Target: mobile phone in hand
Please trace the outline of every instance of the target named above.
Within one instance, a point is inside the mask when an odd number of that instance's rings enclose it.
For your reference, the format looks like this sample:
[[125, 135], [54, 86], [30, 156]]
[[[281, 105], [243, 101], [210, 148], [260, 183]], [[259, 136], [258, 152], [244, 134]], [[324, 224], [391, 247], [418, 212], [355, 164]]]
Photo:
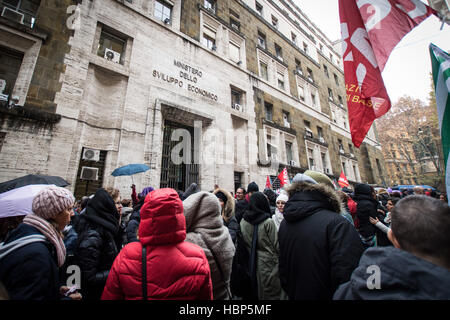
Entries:
[[77, 286], [75, 285], [71, 287], [70, 286], [69, 290], [66, 291], [65, 295], [66, 297], [73, 293], [77, 291]]

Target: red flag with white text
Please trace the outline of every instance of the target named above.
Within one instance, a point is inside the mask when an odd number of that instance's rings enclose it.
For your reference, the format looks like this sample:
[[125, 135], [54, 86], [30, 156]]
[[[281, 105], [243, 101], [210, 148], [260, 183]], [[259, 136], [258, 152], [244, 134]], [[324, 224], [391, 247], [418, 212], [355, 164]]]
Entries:
[[419, 0], [339, 0], [339, 9], [343, 50], [343, 57], [349, 121], [353, 144], [357, 147], [361, 145], [374, 120], [385, 114], [392, 106], [381, 75], [390, 54], [394, 48], [403, 37], [430, 15], [437, 13]]
[[289, 180], [287, 170], [288, 169], [284, 168], [277, 177], [280, 182], [280, 185], [283, 186], [289, 182]]
[[349, 185], [349, 183], [343, 171], [342, 171], [338, 181], [338, 183], [341, 188], [348, 187]]

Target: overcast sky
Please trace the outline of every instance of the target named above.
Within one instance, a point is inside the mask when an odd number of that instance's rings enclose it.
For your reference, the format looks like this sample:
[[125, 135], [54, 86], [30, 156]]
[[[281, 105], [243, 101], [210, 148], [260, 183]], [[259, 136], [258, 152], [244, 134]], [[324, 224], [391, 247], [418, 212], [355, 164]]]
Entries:
[[[431, 63], [428, 46], [430, 42], [433, 43], [445, 51], [450, 51], [450, 26], [446, 23], [441, 31], [441, 23], [437, 17], [431, 16], [421, 24], [404, 37], [392, 52], [382, 74], [386, 88], [393, 104], [403, 95], [407, 95], [421, 100], [428, 104], [428, 96], [431, 89], [431, 81], [429, 75], [431, 71]], [[338, 5], [338, 0], [294, 0], [315, 25], [321, 29], [332, 42], [340, 38], [340, 25]]]

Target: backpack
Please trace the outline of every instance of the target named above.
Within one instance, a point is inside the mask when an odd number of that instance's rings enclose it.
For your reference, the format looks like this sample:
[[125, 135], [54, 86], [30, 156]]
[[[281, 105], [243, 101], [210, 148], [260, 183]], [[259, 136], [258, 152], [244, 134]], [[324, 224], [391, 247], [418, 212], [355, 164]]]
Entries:
[[[232, 270], [230, 280], [230, 284], [231, 292], [235, 295], [243, 298], [244, 299], [254, 299], [255, 270], [256, 250], [257, 228], [257, 224], [254, 229], [252, 244], [252, 253], [251, 255], [247, 248], [241, 231], [239, 228], [236, 233], [236, 249], [232, 264]], [[250, 261], [252, 257], [254, 261]]]
[[11, 243], [5, 244], [4, 242], [0, 243], [0, 260], [7, 256], [9, 254], [18, 249], [31, 243], [38, 242], [46, 242], [46, 239], [44, 235], [36, 234], [31, 234], [33, 235], [26, 236], [15, 240], [10, 242]]

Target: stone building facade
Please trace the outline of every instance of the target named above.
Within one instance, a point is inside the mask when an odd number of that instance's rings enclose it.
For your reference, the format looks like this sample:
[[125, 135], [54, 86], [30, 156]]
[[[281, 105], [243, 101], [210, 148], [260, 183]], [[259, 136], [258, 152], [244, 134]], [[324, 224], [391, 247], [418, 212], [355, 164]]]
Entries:
[[[98, 186], [115, 186], [128, 196], [132, 181], [138, 186], [171, 187], [182, 190], [196, 181], [203, 190], [211, 190], [216, 183], [231, 191], [254, 180], [263, 188], [267, 175], [274, 177], [286, 166], [290, 175], [310, 169], [321, 171], [337, 179], [343, 169], [351, 182], [383, 183], [384, 160], [373, 128], [360, 149], [352, 148], [346, 110], [346, 94], [341, 58], [333, 43], [290, 1], [150, 0], [47, 1], [23, 0], [36, 8], [29, 26], [5, 16], [0, 21], [2, 60], [12, 57], [8, 49], [17, 55], [16, 79], [10, 97], [17, 97], [17, 101], [10, 99], [1, 109], [0, 182], [29, 173], [38, 173], [61, 176], [71, 183], [70, 187], [77, 197], [94, 192]], [[151, 167], [149, 171], [131, 177], [114, 177], [110, 174], [115, 168], [130, 163], [145, 163]], [[2, 69], [2, 76], [15, 72]], [[26, 12], [10, 5], [12, 11]]]

